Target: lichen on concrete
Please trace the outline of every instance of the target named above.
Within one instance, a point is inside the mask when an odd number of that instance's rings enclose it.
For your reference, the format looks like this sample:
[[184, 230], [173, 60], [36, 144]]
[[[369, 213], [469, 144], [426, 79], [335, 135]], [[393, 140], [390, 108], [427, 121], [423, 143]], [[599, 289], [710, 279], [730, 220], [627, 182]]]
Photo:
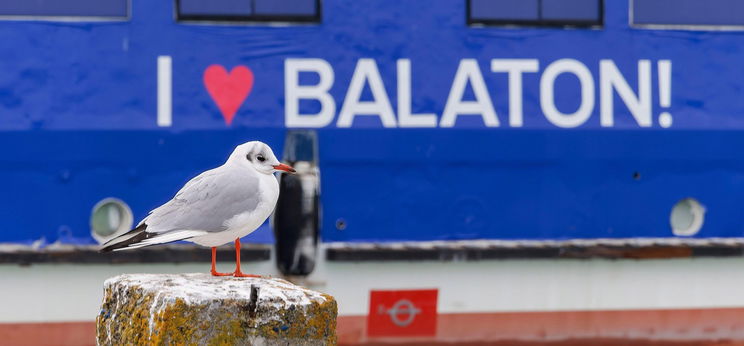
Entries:
[[213, 277], [207, 274], [127, 274], [108, 279], [104, 285], [104, 299], [97, 320], [97, 341], [99, 345], [143, 344], [164, 345], [332, 345], [336, 343], [336, 325], [337, 307], [334, 297], [291, 284], [284, 280], [272, 278], [249, 278]]

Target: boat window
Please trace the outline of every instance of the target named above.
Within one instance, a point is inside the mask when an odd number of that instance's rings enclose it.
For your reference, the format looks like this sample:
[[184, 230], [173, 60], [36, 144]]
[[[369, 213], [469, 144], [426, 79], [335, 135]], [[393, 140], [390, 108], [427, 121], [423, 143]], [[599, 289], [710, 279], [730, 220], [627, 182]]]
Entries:
[[713, 29], [739, 28], [744, 30], [744, 1], [737, 0], [631, 0], [631, 25], [638, 27], [643, 27], [699, 30], [708, 28]]
[[529, 26], [602, 26], [603, 8], [602, 0], [522, 0], [518, 1], [508, 0], [467, 0], [468, 25], [506, 25]]
[[208, 1], [200, 0], [176, 0], [178, 20], [195, 21], [238, 22], [259, 22], [263, 21], [278, 22], [320, 22], [320, 0], [212, 0]]
[[120, 20], [129, 18], [129, 0], [35, 0], [31, 1], [25, 0], [15, 0], [13, 1], [0, 1], [0, 18], [5, 19], [39, 19], [43, 20], [63, 18], [78, 19], [109, 19]]

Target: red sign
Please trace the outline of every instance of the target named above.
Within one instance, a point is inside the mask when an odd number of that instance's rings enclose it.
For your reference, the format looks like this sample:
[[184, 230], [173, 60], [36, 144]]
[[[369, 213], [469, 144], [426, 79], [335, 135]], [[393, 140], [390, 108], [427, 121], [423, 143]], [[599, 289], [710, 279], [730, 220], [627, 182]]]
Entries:
[[437, 303], [438, 289], [429, 289], [427, 290], [371, 290], [370, 297], [369, 314], [367, 318], [367, 335], [371, 337], [406, 336], [435, 336], [437, 319]]

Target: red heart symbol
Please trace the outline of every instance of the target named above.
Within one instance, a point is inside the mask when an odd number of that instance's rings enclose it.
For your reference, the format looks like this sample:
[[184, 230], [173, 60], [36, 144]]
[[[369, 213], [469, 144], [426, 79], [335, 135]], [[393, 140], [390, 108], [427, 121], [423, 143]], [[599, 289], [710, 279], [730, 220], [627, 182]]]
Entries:
[[217, 64], [209, 66], [205, 71], [203, 77], [204, 84], [208, 92], [220, 110], [227, 124], [230, 125], [236, 112], [250, 93], [254, 83], [254, 77], [252, 72], [248, 67], [240, 65], [235, 67], [228, 73], [224, 67]]

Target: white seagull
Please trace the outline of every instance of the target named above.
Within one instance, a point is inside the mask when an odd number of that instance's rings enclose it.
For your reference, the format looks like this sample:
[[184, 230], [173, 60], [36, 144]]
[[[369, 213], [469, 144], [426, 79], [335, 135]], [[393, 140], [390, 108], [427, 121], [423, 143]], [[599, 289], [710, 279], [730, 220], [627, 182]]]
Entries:
[[[279, 193], [279, 185], [273, 173], [280, 171], [295, 173], [293, 168], [278, 161], [270, 147], [263, 142], [253, 141], [238, 145], [223, 165], [200, 174], [186, 183], [171, 200], [153, 210], [132, 230], [110, 240], [104, 244], [100, 251], [105, 252], [132, 249], [183, 240], [211, 248], [212, 252], [211, 274], [216, 276], [257, 277], [242, 273], [240, 267], [240, 238], [252, 233], [268, 218], [275, 208]], [[236, 250], [236, 268], [234, 273], [218, 273], [215, 267], [216, 247], [234, 241]]]

